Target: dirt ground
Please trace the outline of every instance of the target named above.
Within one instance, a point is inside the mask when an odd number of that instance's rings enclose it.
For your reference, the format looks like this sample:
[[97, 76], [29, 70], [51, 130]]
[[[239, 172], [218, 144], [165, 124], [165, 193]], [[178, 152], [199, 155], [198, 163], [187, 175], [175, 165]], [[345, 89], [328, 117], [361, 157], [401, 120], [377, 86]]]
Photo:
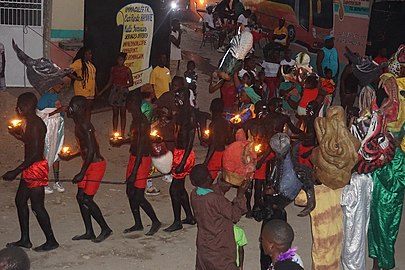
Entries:
[[[83, 233], [84, 228], [75, 198], [76, 188], [72, 183], [65, 183], [66, 192], [62, 194], [55, 193], [46, 196], [46, 206], [51, 218], [54, 233], [61, 246], [56, 250], [46, 253], [37, 253], [31, 250], [27, 251], [32, 263], [32, 269], [73, 269], [77, 270], [114, 269], [193, 269], [195, 262], [195, 250], [196, 226], [186, 226], [183, 230], [169, 234], [160, 230], [153, 238], [144, 235], [150, 225], [150, 220], [142, 213], [145, 229], [144, 233], [121, 234], [124, 229], [134, 224], [125, 193], [125, 185], [102, 185], [95, 198], [115, 234], [100, 245], [89, 242], [74, 242], [70, 239], [76, 234]], [[218, 62], [221, 55], [207, 45], [200, 50], [200, 34], [189, 28], [183, 38], [183, 48], [185, 60], [196, 59], [199, 76], [198, 85], [198, 102], [202, 110], [207, 110], [211, 99], [218, 96], [218, 94], [209, 95], [208, 90], [208, 74]], [[16, 97], [21, 93], [31, 89], [10, 89], [6, 92], [0, 92], [0, 139], [2, 150], [0, 154], [0, 174], [14, 168], [23, 160], [23, 145], [7, 133], [7, 123], [14, 115]], [[117, 182], [123, 182], [128, 158], [128, 147], [111, 148], [107, 142], [111, 132], [111, 111], [93, 114], [92, 120], [96, 129], [102, 152], [108, 163], [105, 179]], [[0, 247], [8, 242], [18, 240], [20, 235], [14, 199], [18, 184], [17, 180], [11, 183], [0, 181], [0, 189], [3, 193], [0, 197]], [[289, 221], [295, 232], [295, 244], [298, 248], [306, 269], [311, 269], [311, 239], [309, 217], [300, 218], [295, 215], [301, 210], [294, 206], [288, 206]], [[259, 253], [258, 242], [260, 223], [243, 217], [239, 225], [245, 229], [249, 242], [245, 249], [245, 269], [259, 269]], [[169, 185], [158, 178], [153, 182], [161, 191], [160, 196], [148, 197], [164, 227], [171, 224], [173, 218], [168, 190]], [[61, 166], [61, 178], [70, 180], [80, 169], [81, 161], [77, 159], [68, 163], [64, 161]], [[405, 233], [402, 228], [397, 241], [397, 269], [405, 269], [405, 258], [400, 255], [405, 247]], [[35, 246], [42, 244], [44, 237], [33, 214], [31, 214], [31, 240]], [[65, 145], [74, 146], [73, 121], [66, 118]], [[195, 147], [197, 163], [202, 161], [206, 150], [196, 142]], [[368, 269], [371, 269], [371, 260], [367, 259]], [[188, 191], [192, 186], [187, 182]], [[232, 192], [229, 197], [235, 196]]]

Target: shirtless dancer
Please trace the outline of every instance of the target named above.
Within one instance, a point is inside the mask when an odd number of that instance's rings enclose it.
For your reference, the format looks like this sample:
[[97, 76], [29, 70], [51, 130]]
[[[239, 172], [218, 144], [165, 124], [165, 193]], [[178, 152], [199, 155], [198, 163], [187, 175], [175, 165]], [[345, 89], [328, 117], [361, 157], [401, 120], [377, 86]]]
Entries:
[[31, 248], [32, 244], [30, 240], [29, 231], [29, 218], [28, 199], [31, 199], [31, 208], [35, 215], [46, 238], [46, 242], [40, 246], [33, 249], [37, 252], [56, 249], [59, 245], [54, 236], [51, 225], [49, 216], [44, 205], [44, 198], [45, 196], [44, 187], [48, 185], [48, 175], [49, 169], [47, 161], [44, 158], [44, 147], [46, 131], [46, 127], [43, 121], [36, 115], [37, 97], [32, 93], [24, 93], [18, 97], [16, 110], [18, 115], [25, 121], [26, 125], [25, 130], [20, 126], [15, 128], [9, 129], [9, 132], [16, 138], [24, 143], [24, 161], [15, 169], [3, 175], [3, 179], [7, 181], [13, 181], [20, 173], [22, 178], [19, 184], [15, 199], [21, 234], [20, 240], [16, 242], [8, 243], [6, 247], [17, 246], [25, 248]]
[[[195, 225], [196, 222], [191, 210], [188, 193], [185, 188], [185, 178], [190, 172], [194, 165], [195, 159], [194, 152], [192, 148], [195, 136], [196, 122], [194, 111], [189, 102], [190, 93], [187, 88], [181, 88], [176, 92], [175, 97], [176, 106], [179, 108], [179, 113], [175, 123], [175, 146], [173, 164], [172, 170], [173, 178], [170, 188], [170, 194], [174, 216], [174, 223], [163, 231], [172, 232], [183, 228], [182, 224], [186, 224]], [[186, 214], [186, 218], [181, 221], [181, 208], [182, 206]]]
[[131, 137], [122, 143], [131, 143], [130, 152], [131, 154], [127, 169], [127, 186], [126, 191], [133, 216], [135, 221], [135, 225], [129, 228], [124, 230], [124, 233], [128, 233], [136, 231], [141, 231], [144, 229], [141, 218], [140, 212], [140, 208], [142, 208], [151, 220], [152, 224], [150, 230], [145, 234], [150, 236], [156, 233], [161, 226], [161, 224], [156, 215], [152, 206], [147, 200], [144, 195], [147, 180], [152, 163], [150, 152], [150, 148], [151, 144], [150, 139], [150, 134], [151, 130], [149, 122], [145, 115], [141, 112], [142, 98], [141, 94], [136, 91], [132, 91], [128, 94], [126, 104], [127, 110], [131, 113], [133, 118], [131, 126]]
[[[96, 243], [102, 242], [112, 234], [112, 231], [106, 222], [99, 207], [95, 202], [93, 198], [97, 192], [106, 169], [106, 160], [101, 156], [98, 143], [95, 136], [95, 130], [88, 116], [88, 108], [86, 98], [82, 96], [76, 96], [71, 99], [67, 114], [69, 118], [73, 118], [75, 125], [75, 134], [79, 147], [79, 151], [71, 154], [66, 158], [61, 157], [62, 159], [69, 160], [80, 155], [83, 160], [83, 164], [81, 170], [72, 180], [73, 183], [78, 183], [78, 191], [76, 197], [85, 226], [85, 233], [82, 235], [78, 235], [72, 238], [72, 240], [91, 240]], [[101, 234], [96, 238], [92, 224], [91, 217], [94, 218], [101, 228]]]
[[223, 117], [224, 105], [223, 99], [216, 98], [211, 101], [210, 110], [212, 114], [212, 121], [209, 126], [209, 130], [210, 132], [208, 142], [209, 147], [206, 155], [204, 163], [208, 168], [210, 172], [212, 179], [216, 179], [219, 172], [222, 168], [222, 158], [225, 148], [227, 144], [231, 143], [233, 135], [231, 127], [228, 121]]

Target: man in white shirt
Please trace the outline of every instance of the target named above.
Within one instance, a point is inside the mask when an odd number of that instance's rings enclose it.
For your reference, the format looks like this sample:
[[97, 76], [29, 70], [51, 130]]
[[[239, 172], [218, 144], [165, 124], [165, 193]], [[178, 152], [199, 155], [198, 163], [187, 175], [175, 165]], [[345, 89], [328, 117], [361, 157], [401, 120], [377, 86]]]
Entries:
[[4, 46], [0, 41], [0, 91], [4, 91], [6, 90], [5, 77], [5, 67], [6, 63], [5, 54]]
[[242, 26], [244, 27], [244, 31], [250, 31], [249, 26], [248, 28], [249, 23], [249, 19], [252, 13], [251, 14], [251, 10], [247, 9], [239, 16], [237, 21], [238, 27], [238, 28]]
[[292, 59], [292, 53], [291, 49], [286, 49], [284, 53], [284, 59], [280, 62], [280, 66], [284, 66], [287, 65], [291, 67], [293, 67], [295, 65], [295, 61], [296, 60]]

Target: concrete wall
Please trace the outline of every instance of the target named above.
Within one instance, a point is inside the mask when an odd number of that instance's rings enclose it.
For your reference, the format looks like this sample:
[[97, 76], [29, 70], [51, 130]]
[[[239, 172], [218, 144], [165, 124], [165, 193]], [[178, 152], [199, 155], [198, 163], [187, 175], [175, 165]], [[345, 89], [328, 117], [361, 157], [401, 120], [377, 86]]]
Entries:
[[83, 38], [84, 11], [84, 0], [52, 0], [52, 11], [51, 34], [51, 38], [55, 39], [76, 38]]

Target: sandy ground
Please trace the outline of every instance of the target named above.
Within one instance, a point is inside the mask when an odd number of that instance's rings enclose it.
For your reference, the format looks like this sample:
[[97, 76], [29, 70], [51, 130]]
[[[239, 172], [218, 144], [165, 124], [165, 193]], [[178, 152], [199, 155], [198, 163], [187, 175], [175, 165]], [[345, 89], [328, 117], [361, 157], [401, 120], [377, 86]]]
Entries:
[[[150, 225], [150, 220], [143, 214], [145, 232], [123, 235], [122, 231], [133, 224], [133, 220], [126, 197], [124, 185], [102, 185], [95, 199], [99, 205], [114, 233], [112, 237], [100, 244], [88, 242], [74, 242], [70, 240], [72, 236], [83, 232], [84, 228], [75, 198], [76, 188], [72, 183], [65, 183], [66, 192], [62, 194], [55, 193], [46, 196], [46, 206], [50, 215], [54, 232], [61, 246], [57, 250], [41, 254], [28, 250], [28, 254], [32, 261], [32, 269], [88, 269], [193, 269], [195, 261], [195, 248], [196, 226], [187, 226], [182, 230], [171, 234], [161, 231], [152, 237], [143, 236]], [[202, 110], [207, 110], [211, 99], [217, 96], [208, 94], [208, 71], [217, 65], [220, 55], [208, 45], [200, 50], [200, 34], [189, 28], [183, 39], [183, 49], [185, 53], [185, 60], [192, 59], [197, 60], [197, 69], [199, 74], [198, 89], [198, 101]], [[8, 92], [0, 92], [0, 139], [2, 150], [0, 154], [0, 174], [14, 168], [20, 163], [23, 156], [23, 146], [7, 133], [7, 123], [14, 115], [15, 102], [18, 94], [31, 89], [9, 89]], [[111, 111], [93, 114], [92, 120], [96, 129], [102, 152], [108, 163], [105, 179], [123, 183], [128, 156], [128, 147], [111, 148], [107, 142], [111, 131]], [[18, 182], [7, 183], [0, 180], [0, 188], [2, 192], [0, 199], [0, 246], [19, 239], [19, 229], [14, 200]], [[311, 241], [309, 218], [300, 218], [295, 215], [301, 210], [294, 206], [288, 206], [289, 221], [295, 230], [295, 243], [304, 262], [306, 269], [310, 269], [311, 261], [310, 255]], [[245, 249], [245, 269], [259, 269], [259, 259], [258, 238], [261, 224], [243, 217], [239, 224], [245, 229], [249, 243]], [[161, 195], [149, 198], [164, 226], [171, 224], [173, 218], [168, 191], [169, 185], [157, 178], [154, 183], [161, 191]], [[61, 178], [69, 179], [79, 172], [81, 161], [77, 159], [68, 163], [64, 162], [61, 166]], [[43, 243], [44, 237], [33, 214], [31, 214], [31, 239], [35, 247]], [[405, 269], [405, 258], [400, 255], [405, 247], [405, 232], [401, 229], [397, 243], [397, 269]], [[66, 119], [66, 145], [74, 146], [72, 119]], [[195, 142], [197, 163], [202, 161], [206, 150]], [[369, 259], [367, 269], [371, 269]], [[186, 186], [191, 190], [189, 181]], [[97, 232], [99, 227], [94, 222]], [[231, 192], [230, 197], [235, 195]]]

